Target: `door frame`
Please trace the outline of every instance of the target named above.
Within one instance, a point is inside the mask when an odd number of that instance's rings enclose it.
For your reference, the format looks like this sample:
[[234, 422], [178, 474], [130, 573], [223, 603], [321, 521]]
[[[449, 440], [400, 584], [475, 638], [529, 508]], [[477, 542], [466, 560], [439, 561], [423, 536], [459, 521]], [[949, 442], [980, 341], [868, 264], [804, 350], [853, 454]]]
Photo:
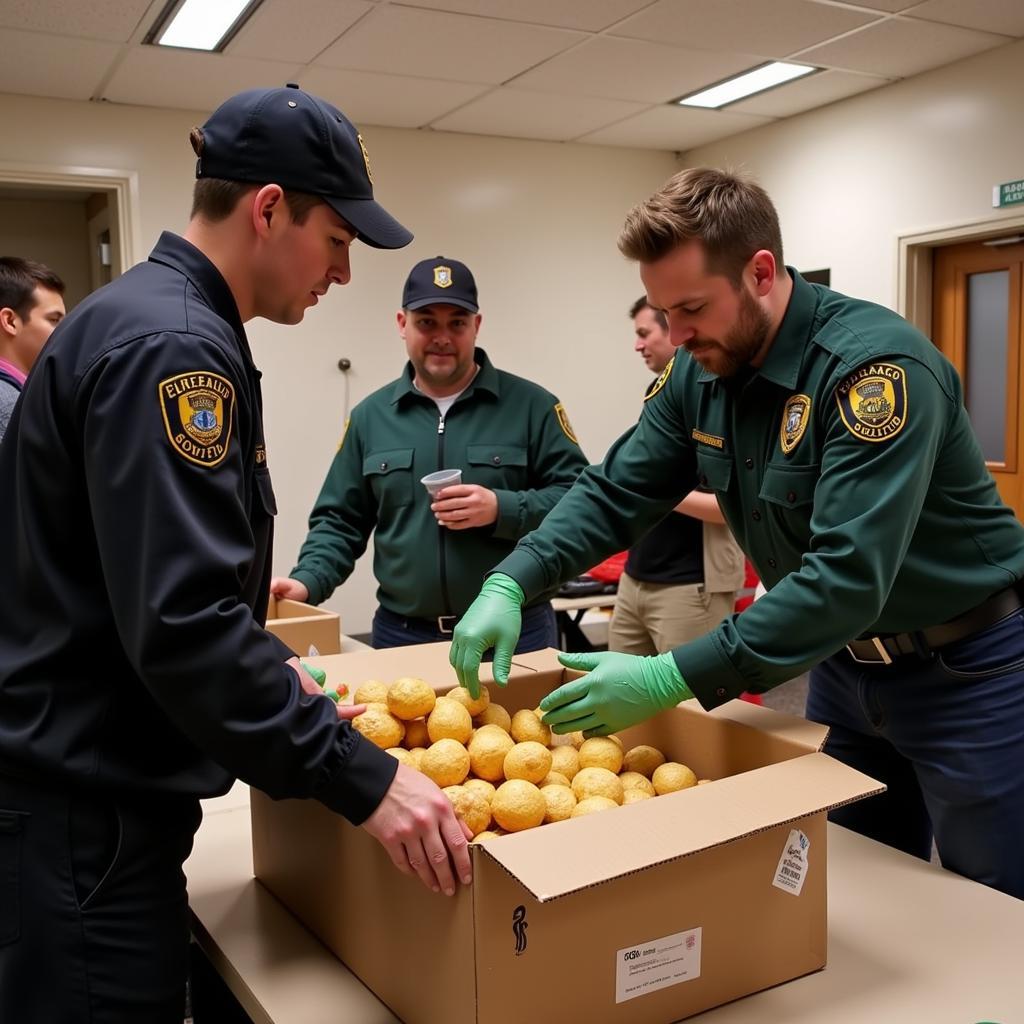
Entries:
[[933, 250], [944, 245], [999, 237], [1013, 231], [1024, 233], [1024, 208], [1015, 208], [1012, 212], [1006, 215], [923, 231], [902, 233], [897, 236], [898, 249], [897, 272], [897, 312], [930, 338], [932, 325], [932, 302]]
[[130, 170], [67, 165], [57, 166], [33, 165], [0, 160], [0, 184], [8, 184], [81, 189], [83, 191], [104, 191], [112, 194], [112, 202], [116, 216], [117, 243], [114, 247], [117, 274], [123, 273], [137, 262], [142, 251], [139, 206], [138, 173]]

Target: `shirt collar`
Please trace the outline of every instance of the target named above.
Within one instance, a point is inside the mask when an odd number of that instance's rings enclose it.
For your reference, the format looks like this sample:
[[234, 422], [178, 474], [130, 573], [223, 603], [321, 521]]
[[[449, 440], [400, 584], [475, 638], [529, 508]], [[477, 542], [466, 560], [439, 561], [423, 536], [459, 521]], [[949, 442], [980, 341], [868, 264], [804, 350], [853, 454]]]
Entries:
[[211, 309], [231, 326], [238, 338], [244, 354], [250, 364], [255, 368], [245, 332], [234, 296], [221, 273], [203, 252], [185, 239], [169, 231], [163, 231], [149, 257], [149, 261], [165, 265], [183, 274], [202, 296]]
[[3, 370], [16, 380], [18, 380], [23, 387], [28, 376], [21, 369], [8, 361], [0, 358], [0, 370]]
[[[754, 373], [787, 389], [795, 389], [805, 348], [812, 334], [818, 301], [818, 295], [813, 286], [806, 282], [794, 268], [786, 267], [793, 284], [792, 292], [783, 318], [763, 364]], [[719, 380], [718, 375], [703, 369], [698, 378], [701, 382]]]
[[[489, 392], [496, 398], [500, 396], [500, 381], [498, 372], [489, 359], [483, 349], [476, 347], [474, 351], [474, 359], [479, 369], [474, 378], [461, 394], [467, 395], [478, 389]], [[420, 391], [413, 385], [415, 370], [411, 362], [407, 362], [402, 374], [395, 383], [391, 398], [392, 404], [396, 404], [408, 395], [434, 400]]]

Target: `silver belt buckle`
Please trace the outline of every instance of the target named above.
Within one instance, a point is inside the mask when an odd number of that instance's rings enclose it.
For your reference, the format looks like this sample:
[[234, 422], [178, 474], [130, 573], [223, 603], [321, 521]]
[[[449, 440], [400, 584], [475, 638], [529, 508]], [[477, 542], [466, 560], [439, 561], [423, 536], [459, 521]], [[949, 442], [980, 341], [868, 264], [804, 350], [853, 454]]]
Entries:
[[892, 659], [880, 638], [876, 636], [869, 639], [880, 657], [877, 659], [863, 659], [857, 656], [852, 646], [848, 644], [847, 647], [848, 652], [855, 662], [862, 664], [869, 664], [873, 665], [878, 664], [891, 665]]
[[439, 631], [444, 634], [449, 635], [453, 633], [454, 627], [457, 621], [457, 615], [447, 615], [445, 616], [438, 616], [437, 621], [437, 627]]

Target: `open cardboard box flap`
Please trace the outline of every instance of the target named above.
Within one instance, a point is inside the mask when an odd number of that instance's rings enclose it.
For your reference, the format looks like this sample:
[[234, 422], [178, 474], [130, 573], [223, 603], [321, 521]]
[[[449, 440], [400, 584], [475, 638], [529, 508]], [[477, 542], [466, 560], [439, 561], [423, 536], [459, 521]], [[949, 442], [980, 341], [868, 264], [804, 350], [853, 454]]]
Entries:
[[606, 814], [596, 814], [512, 835], [475, 847], [501, 865], [542, 903], [663, 863], [677, 860], [706, 849], [883, 791], [885, 786], [826, 755], [817, 752], [676, 793], [617, 808], [612, 829]]

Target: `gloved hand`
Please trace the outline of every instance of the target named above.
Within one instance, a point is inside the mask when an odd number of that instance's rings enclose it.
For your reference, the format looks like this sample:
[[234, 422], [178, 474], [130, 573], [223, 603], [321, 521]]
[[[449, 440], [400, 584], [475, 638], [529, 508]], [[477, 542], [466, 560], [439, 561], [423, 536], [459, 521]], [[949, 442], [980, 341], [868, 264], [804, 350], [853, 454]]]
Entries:
[[502, 685], [507, 685], [512, 656], [519, 637], [522, 622], [521, 609], [525, 596], [518, 583], [506, 574], [496, 573], [486, 579], [479, 594], [454, 629], [449, 661], [455, 669], [459, 683], [468, 690], [474, 699], [479, 697], [480, 688], [478, 670], [484, 653], [493, 646], [495, 650], [493, 669], [495, 681]]
[[301, 662], [303, 668], [313, 679], [322, 690], [325, 686], [326, 680], [326, 672], [321, 668], [312, 666], [305, 662]]
[[579, 730], [587, 736], [611, 734], [633, 725], [694, 696], [681, 675], [670, 652], [655, 656], [638, 656], [619, 653], [600, 652], [559, 654], [559, 662], [569, 668], [586, 671], [586, 675], [563, 685], [542, 699], [539, 706], [545, 713], [542, 720], [556, 733], [567, 733]]

